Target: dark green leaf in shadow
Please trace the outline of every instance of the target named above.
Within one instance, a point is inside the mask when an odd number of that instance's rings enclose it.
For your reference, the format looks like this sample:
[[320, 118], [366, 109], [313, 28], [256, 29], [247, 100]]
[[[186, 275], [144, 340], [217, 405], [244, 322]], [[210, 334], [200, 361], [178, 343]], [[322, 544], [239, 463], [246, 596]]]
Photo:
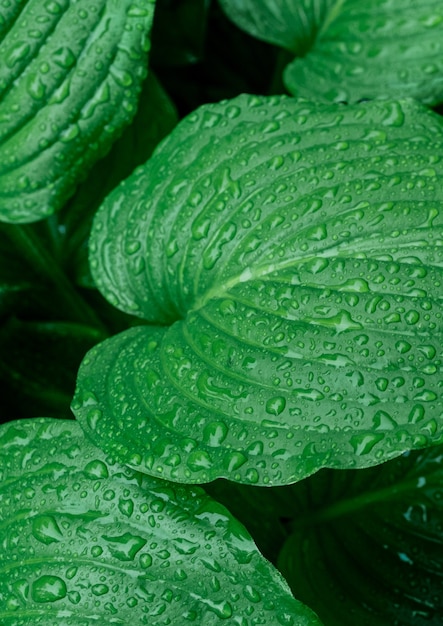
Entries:
[[340, 4], [335, 0], [286, 0], [218, 0], [221, 6], [229, 18], [240, 28], [259, 39], [280, 46], [297, 55], [304, 55], [313, 44], [318, 32], [334, 6]]
[[79, 365], [86, 351], [103, 338], [103, 334], [96, 329], [77, 324], [57, 322], [29, 322], [12, 319], [0, 329], [0, 384], [1, 390], [0, 409], [1, 420], [5, 419], [4, 407], [5, 403], [10, 406], [15, 418], [32, 417], [47, 414], [51, 409], [54, 416], [72, 418], [69, 407], [74, 390], [76, 374]]
[[146, 73], [147, 53], [155, 0], [102, 0], [54, 1], [29, 0], [3, 3], [0, 7], [0, 155], [0, 220], [8, 222], [32, 222], [48, 216], [61, 207], [93, 164], [107, 149], [135, 113], [141, 82]]
[[219, 477], [252, 484], [279, 485], [295, 482], [323, 467], [348, 469], [376, 465], [409, 449], [442, 442], [442, 277], [440, 237], [442, 233], [443, 128], [441, 118], [413, 101], [374, 102], [351, 106], [323, 105], [281, 97], [242, 96], [230, 101], [203, 107], [180, 123], [158, 148], [151, 159], [108, 197], [95, 220], [91, 241], [91, 267], [98, 286], [111, 303], [156, 325], [133, 328], [95, 347], [81, 366], [73, 409], [89, 436], [101, 447], [143, 471], [185, 482], [207, 482]]
[[293, 533], [282, 550], [279, 560], [279, 567], [292, 585], [298, 598], [312, 606], [328, 626], [441, 626], [443, 613], [443, 597], [441, 592], [443, 580], [443, 448], [438, 446], [419, 452], [412, 452], [376, 468], [354, 471], [323, 471], [292, 488], [293, 498], [299, 508], [292, 521]]
[[152, 33], [152, 63], [156, 66], [182, 66], [195, 63], [201, 60], [204, 54], [207, 32], [207, 22], [211, 0], [158, 0], [155, 15]]
[[186, 625], [190, 624], [248, 626], [254, 623], [270, 626], [321, 626], [319, 621], [309, 609], [294, 599], [282, 577], [260, 554], [247, 532], [224, 508], [198, 488], [182, 487], [140, 474], [119, 465], [85, 440], [77, 423], [63, 420], [35, 419], [9, 423], [0, 427], [0, 622], [5, 626], [87, 626], [95, 624]]

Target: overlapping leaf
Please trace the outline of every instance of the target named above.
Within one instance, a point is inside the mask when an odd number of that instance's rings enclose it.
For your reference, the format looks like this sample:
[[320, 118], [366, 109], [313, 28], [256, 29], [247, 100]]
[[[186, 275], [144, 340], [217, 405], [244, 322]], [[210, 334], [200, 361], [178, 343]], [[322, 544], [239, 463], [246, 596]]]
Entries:
[[242, 96], [234, 100], [204, 107], [180, 123], [147, 164], [110, 195], [97, 216], [91, 242], [91, 263], [96, 282], [111, 303], [161, 326], [136, 327], [103, 343], [89, 353], [80, 370], [73, 409], [90, 437], [101, 447], [140, 470], [185, 482], [204, 482], [220, 477], [257, 484], [290, 484], [325, 466], [339, 468], [366, 467], [442, 440], [441, 346], [442, 342], [442, 229], [443, 129], [439, 117], [413, 102], [377, 102], [351, 106], [319, 105], [283, 97]]
[[8, 222], [30, 222], [46, 217], [61, 207], [94, 161], [105, 152], [125, 124], [131, 120], [135, 111], [141, 81], [146, 72], [146, 62], [149, 45], [148, 37], [154, 9], [154, 0], [121, 0], [117, 2], [106, 0], [47, 0], [21, 0], [2, 4], [0, 8], [0, 220]]
[[410, 96], [433, 106], [443, 101], [443, 7], [440, 0], [375, 0], [366, 3], [359, 0], [241, 0], [221, 0], [224, 10], [239, 26], [259, 38], [277, 44], [294, 52], [298, 56], [287, 68], [284, 75], [286, 87], [295, 95], [326, 101], [343, 101], [354, 102], [364, 98], [397, 98]]
[[443, 613], [443, 601], [441, 591], [443, 579], [443, 448], [439, 446], [419, 453], [414, 452], [376, 468], [347, 472], [323, 472], [292, 488], [291, 508], [297, 510], [292, 521], [293, 533], [283, 549], [279, 560], [282, 570], [297, 591], [297, 597], [315, 607], [326, 626], [393, 626], [440, 626]]
[[72, 421], [39, 419], [14, 422], [0, 426], [0, 622], [7, 626], [120, 624], [195, 624], [245, 626], [255, 623], [283, 626], [321, 626], [314, 614], [292, 597], [286, 584], [278, 573], [259, 553], [247, 532], [227, 511], [198, 488], [178, 487], [159, 479], [146, 477], [117, 464], [85, 440], [78, 425]]

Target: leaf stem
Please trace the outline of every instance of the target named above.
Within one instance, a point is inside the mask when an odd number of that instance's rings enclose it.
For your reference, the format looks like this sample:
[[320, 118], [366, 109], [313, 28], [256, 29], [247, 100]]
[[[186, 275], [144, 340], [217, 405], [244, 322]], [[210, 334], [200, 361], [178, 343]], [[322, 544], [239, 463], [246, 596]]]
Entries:
[[11, 241], [35, 270], [53, 285], [65, 312], [70, 319], [86, 325], [92, 326], [101, 331], [105, 336], [109, 336], [109, 332], [95, 312], [75, 288], [52, 255], [46, 248], [30, 225], [16, 225], [4, 229]]

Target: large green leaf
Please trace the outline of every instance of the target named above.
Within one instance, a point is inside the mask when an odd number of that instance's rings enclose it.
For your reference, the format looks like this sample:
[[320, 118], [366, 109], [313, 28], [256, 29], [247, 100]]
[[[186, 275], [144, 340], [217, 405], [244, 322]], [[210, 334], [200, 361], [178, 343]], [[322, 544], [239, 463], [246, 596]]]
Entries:
[[231, 0], [220, 0], [225, 11], [239, 26], [259, 38], [279, 45], [294, 52], [298, 57], [287, 67], [284, 76], [286, 86], [292, 94], [324, 101], [345, 101], [354, 102], [364, 98], [398, 98], [409, 96], [431, 105], [443, 102], [443, 6], [440, 0], [347, 0]]
[[111, 303], [159, 325], [136, 327], [105, 342], [89, 353], [80, 370], [73, 409], [88, 434], [101, 447], [143, 471], [185, 482], [205, 482], [221, 476], [242, 482], [278, 485], [294, 482], [325, 466], [345, 469], [375, 465], [407, 450], [442, 441], [441, 346], [442, 342], [441, 241], [442, 230], [443, 128], [440, 118], [415, 102], [375, 102], [351, 106], [319, 105], [283, 97], [242, 96], [231, 101], [205, 106], [180, 123], [143, 167], [113, 192], [97, 215], [91, 239], [91, 264], [96, 283]]
[[441, 626], [443, 613], [442, 585], [443, 581], [443, 448], [439, 446], [419, 453], [414, 452], [376, 468], [349, 472], [323, 471], [292, 488], [291, 509], [299, 510], [293, 514], [292, 527], [293, 532], [282, 551], [279, 561], [282, 570], [297, 591], [297, 597], [314, 607], [327, 626]]
[[15, 0], [0, 5], [0, 220], [8, 222], [29, 222], [44, 218], [60, 208], [90, 167], [107, 149], [125, 124], [131, 120], [135, 112], [141, 82], [146, 73], [147, 52], [149, 48], [148, 36], [153, 16], [154, 0], [56, 0], [43, 2], [39, 0]]
[[224, 508], [198, 488], [181, 487], [134, 472], [120, 465], [87, 442], [76, 422], [43, 418], [9, 423], [0, 427], [0, 623], [5, 626], [46, 625], [145, 624], [150, 626], [195, 624], [245, 626], [264, 624], [275, 626], [320, 626], [320, 622], [310, 610], [295, 600], [280, 575], [259, 553], [247, 532]]

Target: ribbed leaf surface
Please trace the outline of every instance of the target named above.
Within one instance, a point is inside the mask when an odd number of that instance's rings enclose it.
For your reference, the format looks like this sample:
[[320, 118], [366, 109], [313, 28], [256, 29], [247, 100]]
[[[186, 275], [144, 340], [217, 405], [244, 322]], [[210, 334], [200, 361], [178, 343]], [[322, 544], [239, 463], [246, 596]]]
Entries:
[[219, 0], [227, 15], [241, 28], [258, 38], [281, 46], [295, 53], [298, 57], [287, 67], [284, 76], [286, 86], [292, 94], [322, 101], [341, 101], [354, 102], [361, 99], [413, 97], [427, 104], [434, 105], [443, 101], [443, 5], [439, 0]]
[[198, 488], [179, 487], [158, 479], [146, 477], [119, 465], [87, 442], [76, 422], [48, 419], [14, 421], [0, 427], [0, 623], [5, 626], [86, 626], [97, 624], [184, 626], [190, 624], [245, 626], [260, 623], [275, 626], [321, 626], [313, 613], [294, 599], [280, 575], [259, 553], [245, 529], [220, 505]]
[[141, 81], [146, 73], [147, 52], [149, 48], [148, 36], [153, 16], [154, 0], [26, 0], [15, 0], [0, 5], [0, 220], [8, 222], [31, 222], [44, 218], [60, 208], [90, 167], [108, 148], [124, 125], [131, 120], [135, 112]]
[[315, 608], [327, 626], [438, 626], [442, 623], [443, 601], [441, 592], [443, 580], [443, 464], [443, 448], [439, 446], [419, 453], [412, 453], [376, 468], [349, 472], [324, 472], [296, 486], [292, 490], [291, 509], [298, 509], [292, 520], [293, 533], [283, 549], [279, 560], [282, 570], [297, 591], [297, 596]]
[[242, 482], [287, 485], [323, 467], [347, 468], [372, 466], [409, 450], [442, 441], [441, 349], [442, 337], [442, 162], [443, 136], [440, 118], [414, 102], [369, 103], [351, 106], [317, 105], [284, 97], [268, 98], [243, 96], [231, 101], [203, 107], [178, 125], [148, 163], [110, 195], [97, 216], [91, 240], [91, 264], [96, 282], [111, 303], [163, 326], [136, 327], [105, 342], [88, 354], [81, 368], [73, 408], [86, 431], [98, 445], [141, 470], [187, 482], [204, 482], [222, 476]]

